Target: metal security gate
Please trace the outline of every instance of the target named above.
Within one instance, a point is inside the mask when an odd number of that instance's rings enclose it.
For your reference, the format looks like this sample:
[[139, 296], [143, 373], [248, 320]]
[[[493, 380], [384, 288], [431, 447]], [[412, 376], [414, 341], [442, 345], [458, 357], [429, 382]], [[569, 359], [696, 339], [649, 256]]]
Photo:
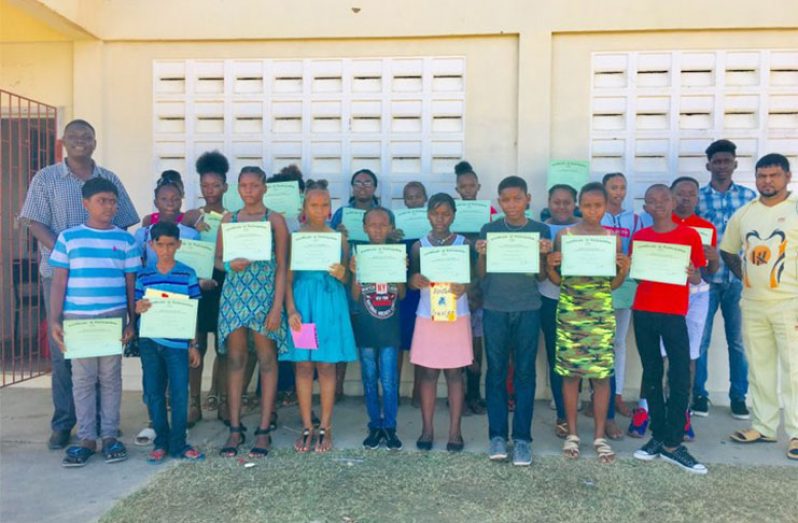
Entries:
[[2, 368], [2, 387], [40, 376], [49, 370], [49, 351], [45, 318], [45, 310], [38, 273], [38, 243], [18, 219], [32, 176], [41, 168], [56, 161], [56, 117], [56, 108], [0, 89], [0, 201], [0, 364]]

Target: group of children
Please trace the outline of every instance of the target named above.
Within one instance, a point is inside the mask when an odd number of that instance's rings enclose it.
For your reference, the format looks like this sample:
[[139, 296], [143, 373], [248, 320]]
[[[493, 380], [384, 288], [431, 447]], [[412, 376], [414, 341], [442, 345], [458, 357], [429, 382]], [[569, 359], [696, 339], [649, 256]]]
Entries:
[[[89, 216], [87, 224], [61, 233], [50, 260], [55, 270], [51, 327], [56, 341], [64, 351], [62, 320], [74, 313], [125, 318], [124, 343], [133, 340], [137, 318], [149, 312], [148, 288], [200, 300], [197, 334], [193, 340], [139, 338], [145, 401], [156, 436], [149, 460], [160, 463], [169, 455], [197, 461], [205, 456], [186, 443], [186, 427], [200, 418], [200, 374], [210, 332], [214, 334], [218, 356], [213, 387], [225, 397], [229, 435], [219, 454], [236, 457], [247, 437], [241, 416], [248, 360], [258, 362], [261, 411], [249, 457], [262, 457], [270, 453], [279, 362], [292, 364], [302, 429], [293, 447], [298, 452], [326, 452], [332, 448], [333, 408], [347, 362], [360, 361], [369, 424], [364, 448], [402, 449], [395, 427], [403, 352], [409, 349], [423, 426], [416, 444], [419, 450], [431, 450], [438, 378], [442, 370], [447, 384], [450, 422], [446, 449], [454, 453], [464, 448], [460, 425], [464, 407], [478, 413], [483, 407], [479, 384], [483, 334], [487, 364], [486, 390], [491, 460], [506, 460], [511, 439], [514, 465], [529, 465], [538, 334], [543, 330], [559, 438], [565, 438], [563, 454], [570, 459], [580, 457], [577, 414], [581, 386], [592, 387], [593, 446], [601, 462], [612, 463], [616, 456], [607, 440], [621, 437], [613, 420], [615, 407], [622, 408], [625, 339], [632, 315], [644, 369], [641, 395], [647, 402], [653, 437], [635, 456], [644, 460], [660, 456], [698, 474], [707, 471], [683, 446], [691, 374], [685, 319], [688, 308], [689, 287], [628, 279], [634, 239], [690, 246], [689, 282], [699, 286], [702, 271], [710, 271], [717, 257], [693, 229], [673, 221], [674, 195], [684, 220], [694, 213], [681, 201], [680, 190], [699, 186], [692, 178], [679, 178], [672, 187], [654, 185], [647, 190], [644, 205], [653, 225], [644, 228], [639, 215], [621, 208], [626, 190], [624, 174], [614, 173], [577, 191], [568, 185], [555, 185], [548, 191], [549, 218], [543, 223], [528, 218], [530, 197], [525, 180], [513, 175], [500, 181], [497, 197], [503, 215], [485, 225], [477, 236], [452, 232], [458, 203], [445, 192], [428, 196], [421, 182], [410, 182], [403, 190], [407, 208], [426, 208], [431, 231], [418, 240], [404, 240], [392, 214], [375, 195], [379, 179], [370, 169], [352, 175], [349, 207], [364, 210], [363, 225], [369, 244], [405, 243], [409, 257], [405, 283], [362, 283], [357, 280], [356, 257], [343, 220], [343, 207], [333, 214], [326, 181], [300, 180], [304, 198], [300, 220], [287, 219], [264, 205], [268, 177], [260, 167], [243, 167], [236, 184], [243, 208], [225, 213], [228, 162], [220, 152], [208, 152], [196, 162], [205, 206], [182, 213], [183, 186], [178, 172], [164, 172], [155, 189], [156, 212], [146, 217], [135, 238], [112, 225], [117, 191], [113, 184], [97, 178], [83, 185], [83, 201]], [[121, 355], [74, 360], [74, 390], [81, 444], [67, 450], [64, 466], [83, 466], [96, 450], [94, 383], [99, 382], [102, 450], [107, 462], [126, 459], [125, 447], [118, 439]], [[562, 276], [563, 238], [570, 236], [615, 236], [617, 269], [613, 277]], [[223, 260], [223, 234], [210, 235], [209, 216], [223, 214], [222, 223], [270, 222], [273, 250], [268, 261]], [[539, 272], [532, 274], [487, 272], [488, 233], [532, 232], [539, 234]], [[292, 232], [342, 232], [340, 261], [325, 271], [290, 271]], [[469, 283], [432, 282], [421, 273], [422, 248], [469, 245], [472, 277]], [[192, 269], [174, 259], [183, 239], [216, 241], [214, 277], [198, 280]], [[454, 302], [454, 321], [436, 321], [432, 315], [431, 289], [445, 283]], [[457, 168], [457, 191], [463, 200], [476, 199], [480, 186], [474, 169], [464, 161]], [[310, 323], [315, 324], [318, 349], [296, 348], [291, 333]], [[321, 417], [316, 421], [312, 408], [313, 379], [319, 379]], [[667, 400], [663, 393], [663, 355], [667, 356], [670, 380]], [[514, 410], [511, 438], [507, 427], [510, 410]], [[167, 387], [172, 421], [167, 420]]]

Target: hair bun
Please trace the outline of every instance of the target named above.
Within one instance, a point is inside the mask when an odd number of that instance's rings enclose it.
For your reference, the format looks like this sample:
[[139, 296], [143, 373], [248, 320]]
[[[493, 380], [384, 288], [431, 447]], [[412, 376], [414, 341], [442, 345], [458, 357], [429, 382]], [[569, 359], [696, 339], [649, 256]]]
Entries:
[[318, 180], [308, 179], [306, 183], [306, 190], [316, 189], [327, 190], [329, 183], [326, 179], [320, 179]]
[[475, 173], [473, 168], [468, 161], [463, 160], [457, 163], [454, 168], [455, 174], [458, 176], [469, 173]]

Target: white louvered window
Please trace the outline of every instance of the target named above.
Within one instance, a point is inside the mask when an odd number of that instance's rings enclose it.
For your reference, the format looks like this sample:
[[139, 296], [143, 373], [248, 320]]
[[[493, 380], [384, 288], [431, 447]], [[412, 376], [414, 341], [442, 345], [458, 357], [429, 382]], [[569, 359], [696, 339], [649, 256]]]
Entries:
[[668, 183], [679, 175], [694, 176], [703, 184], [709, 180], [704, 151], [713, 140], [727, 138], [737, 143], [738, 166], [734, 181], [753, 187], [755, 160], [767, 153], [778, 152], [788, 157], [792, 165], [798, 165], [798, 50], [748, 50], [744, 51], [690, 51], [593, 53], [592, 59], [590, 170], [597, 179], [606, 172], [619, 171], [626, 173], [630, 184], [628, 203], [640, 206], [646, 188], [654, 182]]
[[401, 204], [402, 188], [407, 181], [420, 180], [431, 192], [453, 188], [453, 165], [463, 157], [465, 129], [465, 59], [461, 57], [419, 57], [411, 58], [269, 59], [247, 60], [156, 60], [153, 64], [153, 128], [154, 176], [171, 167], [185, 176], [187, 196], [186, 209], [198, 204], [199, 182], [193, 169], [196, 158], [206, 150], [219, 149], [227, 155], [232, 166], [229, 175], [232, 180], [243, 165], [260, 165], [269, 175], [292, 163], [298, 164], [306, 177], [328, 178], [335, 207], [348, 198], [350, 176], [356, 169], [371, 168], [380, 178], [379, 194], [387, 205]]

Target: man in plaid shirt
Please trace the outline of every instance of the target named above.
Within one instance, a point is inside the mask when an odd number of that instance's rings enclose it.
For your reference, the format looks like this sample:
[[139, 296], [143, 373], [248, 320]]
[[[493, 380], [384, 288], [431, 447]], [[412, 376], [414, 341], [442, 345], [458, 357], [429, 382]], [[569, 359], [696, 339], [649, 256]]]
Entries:
[[[124, 229], [139, 222], [139, 217], [119, 178], [112, 172], [96, 165], [91, 157], [96, 147], [95, 129], [85, 120], [73, 120], [64, 127], [63, 143], [67, 154], [65, 161], [45, 167], [32, 178], [20, 216], [21, 221], [27, 225], [39, 244], [41, 281], [48, 320], [50, 313], [50, 294], [53, 272], [48, 263], [50, 253], [58, 236], [62, 231], [86, 223], [87, 213], [84, 208], [81, 190], [85, 182], [94, 177], [109, 179], [117, 188], [119, 193], [117, 213], [113, 224]], [[62, 449], [69, 442], [71, 431], [76, 422], [72, 391], [71, 367], [60, 350], [51, 350], [52, 370], [52, 393], [54, 412], [51, 422], [52, 433], [47, 446], [52, 449]], [[55, 342], [50, 338], [50, 345], [55, 348]]]
[[[719, 305], [723, 316], [729, 356], [731, 415], [739, 419], [748, 419], [750, 415], [745, 402], [748, 386], [748, 365], [744, 352], [741, 329], [742, 319], [739, 303], [741, 295], [742, 284], [721, 259], [719, 270], [710, 277], [710, 297], [708, 315], [700, 348], [700, 357], [697, 362], [693, 393], [692, 413], [699, 416], [709, 416], [708, 392], [705, 387], [708, 376], [708, 348], [710, 344], [714, 318]], [[735, 144], [727, 139], [714, 141], [706, 150], [707, 160], [706, 168], [711, 174], [710, 183], [699, 190], [698, 214], [716, 227], [719, 244], [725, 232], [727, 223], [737, 209], [756, 198], [756, 193], [749, 188], [733, 183], [732, 176], [737, 166]]]

